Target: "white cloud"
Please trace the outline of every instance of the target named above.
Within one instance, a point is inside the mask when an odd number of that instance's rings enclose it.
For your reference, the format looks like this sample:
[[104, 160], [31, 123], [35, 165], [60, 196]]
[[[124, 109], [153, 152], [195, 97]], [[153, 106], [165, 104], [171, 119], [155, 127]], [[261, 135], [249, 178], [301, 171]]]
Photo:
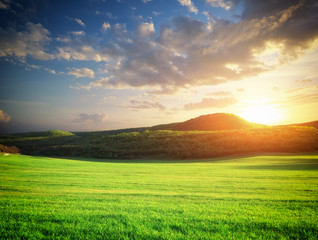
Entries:
[[207, 0], [205, 1], [213, 7], [221, 7], [227, 10], [230, 10], [233, 5], [233, 2], [229, 1], [217, 0]]
[[97, 62], [106, 61], [109, 59], [107, 55], [103, 55], [94, 49], [94, 47], [79, 41], [72, 41], [68, 43], [68, 46], [62, 47], [58, 47], [58, 54], [55, 56], [58, 58], [68, 60], [88, 61], [91, 60]]
[[110, 29], [111, 25], [109, 24], [111, 23], [105, 22], [102, 24], [102, 28], [105, 32], [106, 31], [109, 29]]
[[106, 121], [107, 121], [108, 117], [105, 113], [93, 113], [95, 114], [80, 113], [74, 120], [74, 122], [81, 123], [94, 122], [96, 124], [102, 123]]
[[56, 74], [56, 71], [52, 69], [46, 68], [43, 69], [54, 75]]
[[163, 105], [156, 101], [144, 100], [139, 100], [133, 99], [135, 100], [131, 100], [130, 103], [127, 107], [127, 108], [138, 111], [139, 110], [157, 109], [158, 110], [165, 110], [165, 107]]
[[45, 48], [51, 40], [49, 31], [40, 24], [35, 24], [28, 22], [26, 25], [26, 31], [18, 32], [12, 29], [6, 30], [0, 28], [0, 57], [10, 56], [12, 57], [25, 58], [28, 54], [32, 57], [37, 59], [44, 60], [52, 59], [54, 55], [47, 53]]
[[152, 12], [155, 16], [159, 16], [158, 15], [162, 14], [162, 12], [158, 12], [154, 11]]
[[67, 43], [71, 42], [71, 38], [69, 37], [58, 37], [57, 36], [56, 41], [60, 42]]
[[73, 34], [71, 35], [80, 36], [84, 36], [85, 34], [85, 32], [83, 31], [74, 31], [69, 33]]
[[75, 21], [80, 25], [84, 27], [85, 27], [85, 23], [80, 19], [76, 18], [73, 20]]
[[74, 68], [68, 72], [68, 75], [72, 75], [76, 77], [77, 78], [87, 77], [88, 78], [93, 78], [95, 77], [94, 72], [92, 69], [86, 68]]
[[196, 13], [197, 15], [198, 11], [198, 10], [194, 5], [191, 0], [177, 0], [182, 6], [186, 6], [190, 12]]
[[4, 111], [0, 109], [0, 122], [9, 122], [11, 120], [11, 116], [4, 112], [2, 112]]
[[72, 21], [76, 21], [75, 22], [83, 27], [87, 26], [85, 24], [81, 19], [77, 18], [73, 18], [66, 16], [67, 19]]
[[147, 3], [153, 0], [141, 0], [142, 2], [146, 4]]
[[148, 23], [146, 22], [144, 22], [140, 24], [138, 30], [139, 34], [144, 37], [153, 35], [155, 32], [154, 26], [152, 22]]

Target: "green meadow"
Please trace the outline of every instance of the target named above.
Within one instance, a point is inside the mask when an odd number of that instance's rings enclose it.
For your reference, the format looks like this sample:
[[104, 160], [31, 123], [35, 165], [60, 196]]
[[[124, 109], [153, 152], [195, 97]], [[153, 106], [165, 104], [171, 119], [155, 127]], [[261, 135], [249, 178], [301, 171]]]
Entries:
[[203, 160], [175, 161], [115, 160], [36, 157], [21, 155], [0, 155], [0, 239], [186, 239], [318, 239], [318, 155], [258, 156]]

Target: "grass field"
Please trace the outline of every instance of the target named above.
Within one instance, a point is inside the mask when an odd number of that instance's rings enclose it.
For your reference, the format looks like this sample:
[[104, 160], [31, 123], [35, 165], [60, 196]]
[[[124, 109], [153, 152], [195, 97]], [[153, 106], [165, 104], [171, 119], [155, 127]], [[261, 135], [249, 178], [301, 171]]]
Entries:
[[173, 162], [161, 161], [104, 161], [93, 159], [68, 159], [24, 156], [20, 155], [1, 155], [0, 163], [0, 239], [182, 239], [318, 239], [318, 155], [266, 156], [221, 159], [208, 161], [177, 161]]

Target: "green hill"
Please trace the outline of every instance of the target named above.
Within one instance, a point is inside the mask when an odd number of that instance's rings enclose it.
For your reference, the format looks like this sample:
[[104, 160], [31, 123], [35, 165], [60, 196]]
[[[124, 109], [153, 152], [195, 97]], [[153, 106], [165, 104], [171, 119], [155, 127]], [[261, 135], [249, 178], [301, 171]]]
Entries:
[[29, 141], [44, 139], [57, 138], [65, 137], [70, 136], [74, 136], [74, 134], [70, 132], [59, 130], [48, 130], [50, 131], [36, 132], [24, 133], [16, 134], [12, 134], [0, 135], [0, 143], [12, 142]]
[[36, 132], [24, 133], [16, 134], [9, 135], [13, 138], [30, 138], [47, 137], [52, 137], [69, 136], [74, 135], [73, 133], [65, 131], [59, 130], [48, 130], [50, 131]]

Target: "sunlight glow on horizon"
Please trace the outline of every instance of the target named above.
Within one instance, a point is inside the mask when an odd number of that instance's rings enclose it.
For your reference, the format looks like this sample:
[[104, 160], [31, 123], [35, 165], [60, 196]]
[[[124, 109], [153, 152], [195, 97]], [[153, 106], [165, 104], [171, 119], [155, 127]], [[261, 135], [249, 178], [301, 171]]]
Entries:
[[246, 120], [250, 122], [268, 125], [276, 125], [280, 123], [281, 121], [285, 120], [286, 116], [285, 110], [276, 105], [264, 100], [260, 100], [253, 103], [242, 109], [241, 113], [239, 115]]

